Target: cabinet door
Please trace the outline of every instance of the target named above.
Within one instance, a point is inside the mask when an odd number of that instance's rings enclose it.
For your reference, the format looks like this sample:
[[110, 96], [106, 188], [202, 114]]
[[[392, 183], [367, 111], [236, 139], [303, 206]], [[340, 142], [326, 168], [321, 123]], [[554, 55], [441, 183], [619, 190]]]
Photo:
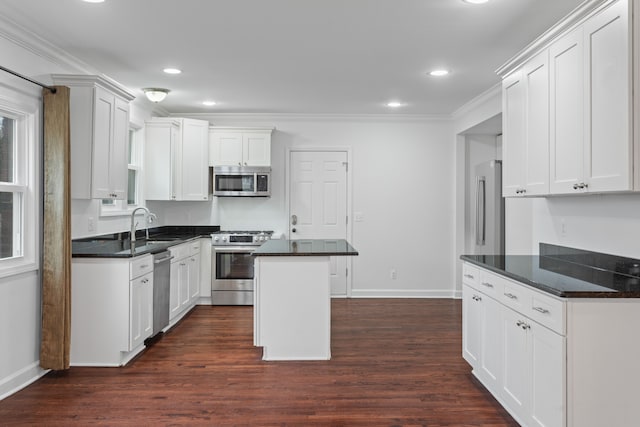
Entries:
[[210, 132], [210, 166], [238, 166], [242, 165], [243, 158], [242, 156], [243, 148], [242, 133], [238, 132], [220, 133], [222, 132]]
[[128, 180], [128, 156], [129, 134], [129, 103], [119, 98], [115, 98], [114, 109], [113, 136], [109, 160], [110, 168], [109, 172], [110, 188], [115, 197], [120, 200], [124, 200], [127, 196]]
[[463, 358], [472, 366], [474, 370], [480, 366], [482, 334], [481, 328], [482, 322], [482, 310], [481, 293], [466, 285], [463, 285]]
[[[92, 181], [92, 198], [97, 199], [113, 199], [114, 195], [110, 185], [110, 162], [113, 161], [112, 150], [115, 96], [109, 92], [99, 87], [94, 88], [93, 140], [92, 171], [91, 179]], [[91, 141], [86, 141], [87, 144], [91, 144]]]
[[583, 181], [584, 93], [583, 32], [580, 27], [553, 43], [550, 48], [550, 188], [551, 194], [574, 193], [584, 190], [573, 188]]
[[623, 191], [632, 189], [632, 163], [633, 157], [630, 128], [631, 95], [630, 82], [628, 11], [627, 2], [622, 0], [614, 3], [606, 9], [585, 22], [584, 29], [585, 56], [587, 89], [586, 98], [586, 116], [584, 169], [589, 191]]
[[182, 150], [181, 159], [182, 164], [180, 177], [181, 193], [181, 200], [208, 200], [209, 180], [209, 157], [208, 122], [203, 120], [183, 119], [182, 126], [182, 137], [181, 146]]
[[501, 392], [502, 398], [505, 404], [518, 420], [524, 420], [528, 419], [528, 407], [530, 388], [529, 375], [529, 355], [527, 331], [521, 326], [526, 317], [510, 309], [503, 307], [502, 312], [502, 327], [504, 350], [503, 357], [502, 388]]
[[502, 145], [503, 159], [503, 194], [506, 197], [523, 195], [524, 183], [525, 129], [524, 86], [522, 78], [522, 70], [515, 72], [504, 79], [502, 84], [503, 120], [503, 141]]
[[180, 261], [175, 261], [171, 263], [170, 270], [170, 319], [174, 318], [181, 312], [180, 297], [180, 289], [181, 285], [180, 280], [181, 277], [180, 272]]
[[182, 311], [189, 306], [190, 301], [189, 288], [189, 258], [184, 258], [178, 262], [179, 266], [179, 289], [180, 307], [180, 311]]
[[566, 338], [534, 322], [529, 321], [530, 328], [527, 332], [530, 338], [531, 372], [531, 399], [530, 408], [532, 425], [542, 427], [565, 427], [566, 391], [566, 366], [565, 345]]
[[267, 132], [257, 132], [255, 133], [249, 132], [243, 134], [242, 138], [243, 142], [243, 164], [250, 166], [271, 166], [271, 134]]
[[526, 63], [523, 67], [523, 76], [526, 102], [525, 109], [525, 159], [524, 182], [526, 195], [543, 195], [549, 193], [549, 66], [548, 51], [546, 49]]
[[503, 365], [502, 356], [503, 352], [502, 323], [502, 305], [494, 299], [485, 296], [482, 300], [482, 316], [480, 372], [484, 382], [491, 391], [498, 391], [502, 381], [502, 369]]
[[189, 290], [189, 301], [190, 305], [195, 304], [200, 294], [200, 254], [199, 253], [192, 255], [188, 258], [189, 282], [188, 288]]
[[145, 200], [175, 200], [176, 197], [174, 181], [176, 156], [174, 154], [176, 150], [177, 138], [179, 130], [176, 124], [170, 123], [147, 123], [145, 129]]
[[148, 338], [152, 333], [153, 321], [152, 302], [153, 298], [152, 294], [153, 284], [152, 272], [130, 281], [130, 285], [129, 340], [129, 352], [138, 346], [143, 343], [144, 339]]

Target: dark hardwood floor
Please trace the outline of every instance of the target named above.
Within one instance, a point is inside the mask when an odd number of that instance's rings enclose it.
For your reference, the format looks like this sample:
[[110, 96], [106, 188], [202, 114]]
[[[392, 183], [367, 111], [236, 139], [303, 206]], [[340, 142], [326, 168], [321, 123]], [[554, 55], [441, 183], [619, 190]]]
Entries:
[[518, 426], [471, 374], [469, 365], [461, 358], [461, 301], [445, 299], [339, 299], [332, 302], [332, 360], [315, 362], [263, 362], [260, 349], [252, 347], [252, 307], [198, 306], [180, 323], [124, 368], [72, 368], [65, 372], [51, 373], [32, 385], [0, 402], [0, 425], [148, 425], [363, 426]]

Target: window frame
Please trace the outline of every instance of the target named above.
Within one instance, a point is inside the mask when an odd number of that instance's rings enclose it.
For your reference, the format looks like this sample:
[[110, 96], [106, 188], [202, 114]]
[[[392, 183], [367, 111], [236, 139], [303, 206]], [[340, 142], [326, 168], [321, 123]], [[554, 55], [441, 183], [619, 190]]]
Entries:
[[39, 269], [39, 258], [41, 213], [40, 208], [40, 179], [42, 167], [40, 159], [42, 150], [41, 115], [41, 99], [25, 97], [24, 94], [0, 91], [0, 115], [15, 120], [14, 150], [13, 154], [14, 182], [0, 182], [0, 191], [20, 194], [20, 202], [14, 214], [14, 228], [16, 221], [20, 223], [14, 233], [14, 252], [18, 247], [19, 253], [10, 257], [0, 259], [0, 277], [6, 277]]

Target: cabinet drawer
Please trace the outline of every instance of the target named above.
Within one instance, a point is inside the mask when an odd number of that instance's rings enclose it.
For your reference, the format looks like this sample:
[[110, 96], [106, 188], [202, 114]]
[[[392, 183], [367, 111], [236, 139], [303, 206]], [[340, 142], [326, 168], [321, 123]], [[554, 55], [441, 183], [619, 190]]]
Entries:
[[200, 252], [200, 240], [198, 239], [194, 241], [189, 243], [188, 242], [189, 248], [189, 255], [193, 255], [201, 253]]
[[532, 291], [527, 288], [523, 285], [507, 280], [506, 279], [500, 297], [500, 301], [505, 305], [521, 313], [526, 315], [531, 305]]
[[188, 243], [184, 243], [182, 244], [170, 247], [169, 250], [174, 258], [174, 260], [177, 260], [182, 259], [190, 255], [190, 244]]
[[462, 282], [470, 286], [477, 287], [480, 279], [480, 270], [472, 265], [467, 263], [463, 264], [462, 278]]
[[478, 283], [478, 289], [482, 292], [491, 297], [497, 300], [499, 300], [503, 292], [504, 285], [507, 280], [500, 276], [487, 271], [481, 271], [480, 277]]
[[533, 291], [528, 309], [525, 313], [527, 316], [561, 335], [566, 335], [565, 328], [565, 316], [566, 306], [565, 302]]
[[130, 263], [130, 278], [133, 279], [140, 276], [153, 271], [153, 261], [151, 255], [144, 255], [146, 256], [138, 257], [134, 258]]

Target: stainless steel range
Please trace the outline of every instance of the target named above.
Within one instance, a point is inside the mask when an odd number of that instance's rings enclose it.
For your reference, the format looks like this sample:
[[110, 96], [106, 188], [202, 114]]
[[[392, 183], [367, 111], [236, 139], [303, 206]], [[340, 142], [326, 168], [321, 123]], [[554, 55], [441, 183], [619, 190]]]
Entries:
[[212, 242], [212, 305], [253, 305], [253, 284], [254, 272], [252, 252], [262, 244], [271, 238], [273, 231], [221, 231], [211, 234]]

